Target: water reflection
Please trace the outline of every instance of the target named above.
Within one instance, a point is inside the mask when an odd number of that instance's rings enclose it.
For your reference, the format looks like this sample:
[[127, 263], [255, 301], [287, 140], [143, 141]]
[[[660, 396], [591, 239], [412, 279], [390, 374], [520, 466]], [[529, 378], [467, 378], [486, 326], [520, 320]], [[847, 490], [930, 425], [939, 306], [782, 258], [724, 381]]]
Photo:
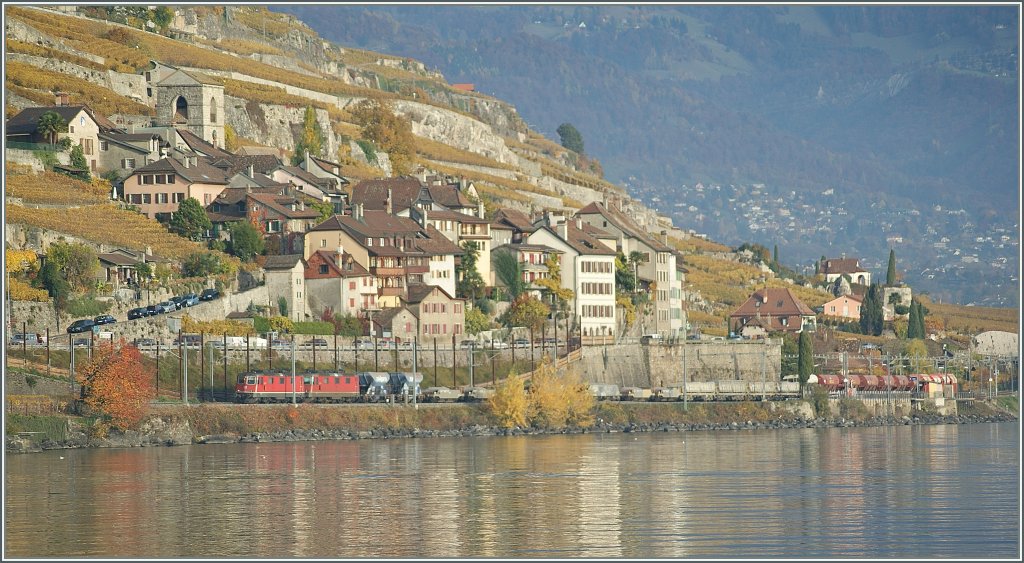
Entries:
[[1018, 428], [1016, 424], [803, 430], [284, 443], [52, 452], [7, 457], [5, 556], [248, 557], [373, 558], [378, 557], [571, 557], [670, 558], [725, 556], [733, 558], [794, 557], [1015, 557], [1019, 549]]

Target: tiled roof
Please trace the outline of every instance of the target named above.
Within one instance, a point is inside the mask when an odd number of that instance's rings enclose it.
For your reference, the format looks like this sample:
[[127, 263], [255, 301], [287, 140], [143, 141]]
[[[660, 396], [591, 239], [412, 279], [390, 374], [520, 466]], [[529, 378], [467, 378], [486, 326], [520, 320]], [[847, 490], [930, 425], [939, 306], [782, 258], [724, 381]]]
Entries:
[[512, 209], [499, 209], [494, 215], [494, 222], [504, 222], [508, 224], [522, 232], [531, 233], [536, 229], [526, 214], [520, 211]]
[[183, 128], [175, 128], [178, 134], [192, 150], [209, 156], [215, 158], [233, 158], [232, 154], [211, 144], [188, 130]]
[[217, 184], [227, 184], [228, 181], [222, 170], [208, 164], [204, 158], [198, 157], [195, 165], [187, 167], [178, 160], [171, 158], [164, 158], [134, 170], [132, 175], [154, 172], [173, 172], [192, 183]]
[[827, 259], [822, 266], [822, 274], [849, 274], [867, 271], [859, 265], [859, 259], [853, 258], [842, 258], [840, 259]]
[[249, 166], [253, 166], [254, 173], [267, 175], [283, 163], [275, 156], [267, 154], [247, 155], [242, 155], [236, 154], [231, 157], [232, 166], [228, 169], [228, 176], [241, 172], [247, 174]]
[[439, 286], [427, 285], [410, 285], [407, 290], [407, 297], [406, 302], [412, 304], [417, 304], [421, 302], [432, 293], [436, 290], [446, 297], [450, 300], [455, 299]]
[[744, 316], [753, 317], [759, 314], [763, 317], [768, 315], [779, 317], [795, 315], [806, 316], [814, 316], [814, 312], [804, 304], [787, 288], [763, 288], [757, 291], [735, 311], [730, 316], [735, 317]]
[[598, 202], [592, 202], [578, 211], [577, 215], [599, 214], [611, 223], [628, 235], [643, 242], [652, 248], [657, 252], [669, 252], [673, 249], [653, 237], [626, 215], [615, 209], [607, 208], [602, 204]]
[[398, 307], [385, 308], [373, 314], [372, 321], [375, 325], [383, 327], [390, 327], [395, 317], [404, 310], [408, 310], [416, 318], [416, 313], [403, 306]]
[[247, 197], [260, 203], [273, 210], [281, 215], [290, 219], [301, 219], [305, 218], [309, 219], [318, 217], [320, 212], [312, 208], [299, 210], [293, 210], [288, 206], [296, 201], [295, 197], [261, 193], [248, 193]]
[[264, 270], [289, 270], [295, 267], [296, 264], [303, 261], [303, 258], [301, 254], [290, 254], [288, 255], [275, 255], [267, 256], [264, 265]]
[[320, 250], [316, 250], [313, 255], [319, 255], [335, 274], [341, 277], [352, 277], [365, 276], [369, 274], [367, 270], [352, 258], [351, 254], [343, 252], [342, 257], [343, 265], [339, 265], [336, 260], [336, 251]]
[[280, 169], [285, 171], [306, 183], [316, 186], [322, 190], [329, 191], [331, 184], [331, 180], [326, 178], [322, 178], [311, 173], [299, 167], [286, 165], [280, 165], [274, 168], [276, 169]]
[[352, 204], [362, 204], [366, 210], [385, 210], [389, 187], [391, 189], [392, 205], [393, 212], [409, 208], [417, 198], [423, 185], [417, 178], [405, 176], [397, 178], [364, 180], [353, 186], [352, 191]]
[[84, 109], [88, 114], [100, 127], [101, 131], [116, 129], [116, 125], [105, 118], [96, 114], [88, 106], [82, 105], [73, 106], [60, 106], [32, 107], [26, 108], [8, 120], [6, 126], [6, 134], [34, 134], [37, 129], [37, 124], [40, 117], [47, 112], [55, 112], [68, 124]]
[[428, 219], [441, 219], [455, 221], [462, 223], [473, 224], [491, 224], [490, 220], [460, 212], [445, 210], [428, 210], [427, 213]]
[[432, 185], [427, 188], [431, 198], [435, 202], [449, 209], [475, 207], [476, 205], [471, 201], [454, 185]]
[[428, 225], [425, 230], [428, 238], [421, 238], [416, 240], [414, 244], [424, 253], [432, 255], [453, 255], [460, 256], [465, 254], [464, 250], [444, 236], [441, 232], [431, 225]]

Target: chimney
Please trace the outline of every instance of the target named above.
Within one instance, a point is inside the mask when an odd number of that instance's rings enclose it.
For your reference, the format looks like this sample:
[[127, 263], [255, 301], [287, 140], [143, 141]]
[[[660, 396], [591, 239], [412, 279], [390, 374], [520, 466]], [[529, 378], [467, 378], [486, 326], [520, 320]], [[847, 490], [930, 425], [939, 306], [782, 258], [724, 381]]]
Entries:
[[254, 166], [255, 165], [251, 164], [248, 167], [248, 174], [249, 178], [254, 179], [255, 177]]
[[385, 203], [385, 207], [386, 213], [390, 215], [393, 213], [392, 202], [392, 197], [393, 193], [391, 187], [388, 187], [387, 193], [387, 197]]
[[568, 236], [568, 223], [565, 221], [563, 221], [558, 223], [557, 227], [557, 231], [559, 235], [563, 240], [568, 241], [569, 237]]
[[363, 203], [358, 203], [353, 205], [352, 214], [354, 219], [361, 222], [363, 219]]
[[66, 106], [70, 105], [70, 100], [68, 92], [57, 92], [55, 95], [55, 99], [54, 106]]
[[310, 158], [309, 151], [305, 149], [304, 156], [304, 169], [309, 172], [310, 164]]
[[183, 156], [185, 157], [181, 161], [185, 169], [190, 168], [190, 158], [187, 156]]
[[661, 232], [661, 236], [663, 244], [668, 245], [668, 235], [666, 230], [662, 230]]
[[478, 217], [482, 219], [485, 218], [485, 211], [484, 206], [482, 200], [479, 200], [477, 204], [477, 209]]
[[336, 263], [339, 267], [340, 268], [342, 264], [343, 258], [343, 246], [339, 245], [336, 250]]
[[577, 229], [582, 231], [583, 229], [583, 222], [581, 217], [578, 216], [574, 218], [576, 226]]

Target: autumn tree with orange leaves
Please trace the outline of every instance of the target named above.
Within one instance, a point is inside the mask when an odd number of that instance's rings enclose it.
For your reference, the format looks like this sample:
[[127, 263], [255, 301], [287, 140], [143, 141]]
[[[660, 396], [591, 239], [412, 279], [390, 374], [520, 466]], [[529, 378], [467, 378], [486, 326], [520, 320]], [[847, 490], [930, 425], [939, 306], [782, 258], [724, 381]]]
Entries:
[[121, 340], [117, 345], [108, 342], [100, 344], [94, 351], [92, 359], [77, 370], [77, 380], [82, 385], [81, 398], [85, 405], [107, 417], [112, 425], [123, 430], [133, 427], [139, 423], [146, 414], [148, 404], [155, 394], [148, 378], [144, 373], [139, 349]]

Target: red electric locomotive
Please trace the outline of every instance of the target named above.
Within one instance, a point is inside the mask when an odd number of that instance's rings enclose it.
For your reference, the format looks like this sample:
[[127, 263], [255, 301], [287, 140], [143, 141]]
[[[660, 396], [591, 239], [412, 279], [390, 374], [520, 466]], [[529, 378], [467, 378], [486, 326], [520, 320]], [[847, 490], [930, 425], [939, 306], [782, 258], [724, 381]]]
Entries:
[[292, 377], [290, 373], [281, 370], [267, 371], [258, 370], [240, 374], [236, 383], [235, 400], [240, 403], [309, 402], [329, 403], [359, 401], [362, 397], [359, 384], [359, 378], [355, 375], [336, 372], [309, 372]]
[[291, 402], [293, 397], [297, 400], [306, 395], [306, 385], [302, 376], [295, 376], [280, 370], [267, 371], [257, 370], [240, 374], [236, 384], [235, 398], [236, 402], [246, 403]]

